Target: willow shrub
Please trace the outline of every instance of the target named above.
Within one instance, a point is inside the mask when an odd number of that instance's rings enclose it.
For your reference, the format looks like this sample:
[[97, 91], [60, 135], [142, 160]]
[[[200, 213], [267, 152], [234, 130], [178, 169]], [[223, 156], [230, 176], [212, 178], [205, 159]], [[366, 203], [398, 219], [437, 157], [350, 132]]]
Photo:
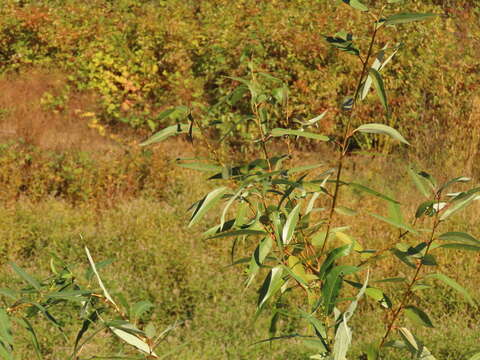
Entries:
[[[220, 101], [234, 106], [247, 100], [247, 112], [238, 120], [249, 124], [249, 135], [258, 148], [259, 157], [247, 163], [231, 165], [234, 160], [224, 156], [219, 145], [226, 136], [212, 140], [208, 128], [200, 125], [205, 121], [197, 121], [188, 107], [171, 108], [162, 115], [177, 118], [177, 125], [165, 128], [143, 143], [148, 146], [176, 134], [185, 133], [192, 142], [198, 136], [206, 142], [211, 154], [210, 161], [182, 161], [182, 166], [214, 174], [208, 179], [223, 181], [224, 185], [213, 190], [193, 205], [189, 226], [196, 224], [216, 205], [223, 204], [218, 225], [204, 232], [207, 239], [233, 238], [232, 255], [247, 240], [258, 244], [251, 256], [232, 260], [234, 264], [246, 267], [246, 287], [257, 277], [264, 277], [259, 293], [255, 317], [268, 314], [271, 318], [269, 341], [297, 337], [317, 349], [311, 359], [346, 359], [354, 335], [348, 324], [363, 296], [373, 298], [384, 311], [384, 332], [377, 335], [377, 340], [366, 347], [362, 359], [386, 359], [388, 349], [408, 351], [412, 359], [436, 359], [433, 352], [403, 324], [403, 318], [409, 318], [413, 323], [433, 328], [428, 309], [418, 308], [417, 301], [424, 289], [443, 283], [458, 291], [475, 309], [478, 304], [460, 284], [446, 274], [440, 273], [435, 254], [452, 249], [480, 252], [480, 241], [465, 232], [441, 232], [442, 224], [479, 197], [480, 187], [461, 191], [470, 180], [466, 177], [456, 177], [442, 184], [426, 172], [409, 167], [409, 175], [422, 195], [411, 221], [407, 221], [400, 203], [391, 197], [360, 184], [353, 179], [345, 179], [342, 170], [351, 145], [358, 136], [386, 136], [408, 147], [408, 142], [397, 130], [383, 123], [355, 124], [356, 116], [361, 110], [361, 105], [373, 88], [385, 112], [376, 116], [388, 123], [392, 110], [389, 105], [382, 71], [401, 49], [401, 44], [380, 46], [378, 40], [380, 32], [399, 31], [399, 25], [426, 20], [436, 15], [428, 13], [390, 13], [402, 1], [392, 0], [384, 1], [374, 9], [370, 9], [358, 0], [343, 0], [354, 11], [360, 11], [372, 20], [367, 48], [361, 50], [355, 35], [343, 30], [323, 38], [333, 47], [358, 59], [359, 66], [356, 90], [340, 100], [340, 115], [346, 118], [343, 136], [334, 138], [315, 132], [314, 125], [330, 114], [323, 113], [309, 121], [288, 122], [288, 88], [279, 79], [255, 70], [255, 63], [250, 61], [250, 76], [246, 78], [231, 77], [238, 85], [233, 92]], [[380, 221], [398, 229], [398, 236], [385, 242], [385, 249], [367, 249], [349, 235], [348, 216], [359, 216], [358, 211], [341, 205], [342, 191], [350, 187], [388, 204], [389, 213], [387, 217], [371, 213], [372, 221]], [[282, 138], [288, 142], [300, 138], [329, 143], [339, 151], [336, 166], [315, 176], [308, 175], [321, 164], [291, 168], [285, 165], [289, 156], [273, 154], [270, 144], [273, 138]], [[403, 277], [379, 279], [376, 267], [386, 257], [396, 257], [405, 268]], [[310, 329], [307, 333], [296, 332], [278, 337], [277, 328], [280, 319], [303, 319]], [[384, 283], [398, 285], [395, 296], [390, 296], [381, 288]], [[289, 307], [287, 299], [294, 296], [304, 299], [299, 307]], [[272, 127], [273, 125], [294, 123], [295, 127]], [[358, 293], [352, 297], [352, 289]]]

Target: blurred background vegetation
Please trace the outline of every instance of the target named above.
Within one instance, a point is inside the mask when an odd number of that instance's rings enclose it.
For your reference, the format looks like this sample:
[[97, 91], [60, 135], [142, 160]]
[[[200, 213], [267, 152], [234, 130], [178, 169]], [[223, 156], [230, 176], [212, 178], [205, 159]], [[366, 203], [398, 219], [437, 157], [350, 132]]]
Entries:
[[[338, 109], [339, 101], [353, 91], [357, 59], [331, 49], [322, 37], [344, 29], [358, 34], [360, 43], [365, 42], [362, 17], [337, 1], [291, 0], [154, 0], [92, 0], [88, 2], [72, 0], [3, 0], [0, 9], [0, 228], [0, 288], [16, 281], [5, 263], [10, 259], [34, 272], [47, 273], [51, 253], [84, 267], [84, 241], [98, 260], [111, 257], [117, 260], [105, 270], [103, 277], [135, 300], [144, 297], [158, 305], [143, 318], [164, 327], [178, 319], [186, 322], [161, 345], [163, 353], [176, 350], [168, 359], [306, 359], [307, 350], [297, 343], [250, 346], [264, 337], [268, 318], [251, 323], [255, 293], [239, 289], [236, 282], [242, 275], [240, 269], [229, 267], [229, 253], [222, 244], [198, 241], [203, 226], [188, 232], [184, 226], [189, 199], [202, 196], [207, 187], [195, 173], [175, 167], [175, 158], [205, 154], [205, 149], [176, 139], [152, 150], [139, 150], [137, 142], [174, 121], [161, 117], [163, 111], [174, 105], [191, 105], [196, 118], [205, 126], [215, 121], [215, 131], [222, 132], [241, 116], [241, 109], [233, 113], [229, 106], [213, 106], [239, 84], [225, 77], [248, 75], [247, 61], [254, 61], [256, 68], [283, 80], [290, 88], [288, 119], [300, 121], [330, 110], [319, 126], [322, 134], [341, 134], [344, 119]], [[359, 140], [348, 171], [381, 189], [395, 183], [404, 191], [398, 195], [400, 201], [414, 190], [402, 181], [405, 160], [415, 161], [442, 179], [456, 175], [480, 176], [480, 3], [475, 0], [409, 0], [403, 7], [409, 11], [438, 13], [436, 20], [412, 25], [387, 37], [390, 44], [403, 43], [403, 47], [383, 72], [393, 113], [389, 124], [400, 130], [413, 145], [403, 154], [389, 142]], [[461, 359], [466, 351], [480, 343], [480, 316], [452, 292], [435, 293], [432, 289], [429, 299], [436, 307], [437, 328], [423, 333], [440, 359]], [[458, 256], [443, 260], [452, 275], [468, 271], [472, 277], [459, 281], [479, 299], [480, 257], [464, 259]], [[331, 149], [301, 142], [295, 149], [293, 162], [330, 162]], [[47, 328], [41, 340], [48, 359], [64, 359], [61, 336], [47, 339]], [[378, 102], [372, 100], [357, 113], [357, 122], [384, 122]], [[455, 225], [478, 235], [478, 205], [469, 213], [458, 218]], [[366, 230], [357, 236], [381, 242], [388, 228], [370, 228], [367, 220], [355, 228]], [[356, 321], [358, 347], [369, 340], [369, 328], [383, 325]], [[106, 347], [121, 350], [101, 336], [88, 354], [99, 355]], [[377, 205], [352, 193], [350, 200], [373, 210]], [[232, 130], [248, 140], [249, 128], [241, 122]], [[248, 142], [233, 143], [236, 154], [248, 152]], [[385, 263], [385, 273], [395, 273], [396, 263]], [[364, 1], [374, 6], [381, 4], [383, 0]], [[24, 346], [25, 359], [33, 350]], [[372, 309], [375, 304], [365, 303], [363, 309]], [[394, 153], [394, 160], [384, 158], [387, 153]]]

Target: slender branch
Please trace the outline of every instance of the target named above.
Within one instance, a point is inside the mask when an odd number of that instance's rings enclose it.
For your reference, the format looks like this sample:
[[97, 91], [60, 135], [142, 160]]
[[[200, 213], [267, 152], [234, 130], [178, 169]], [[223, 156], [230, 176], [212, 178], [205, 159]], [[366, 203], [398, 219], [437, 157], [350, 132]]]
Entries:
[[[422, 261], [420, 261], [413, 277], [407, 288], [407, 289], [398, 308], [394, 311], [393, 316], [390, 322], [379, 346], [379, 350], [384, 345], [396, 322], [400, 314], [405, 307], [410, 298], [413, 293], [412, 289], [416, 282], [418, 281], [420, 273], [424, 265]], [[435, 218], [425, 252], [424, 257], [428, 254], [432, 244], [435, 239], [435, 233], [437, 228], [440, 223], [439, 214], [438, 209], [435, 213]], [[441, 203], [440, 202], [440, 198], [441, 194], [437, 192], [436, 197], [437, 204]]]
[[351, 136], [350, 132], [350, 128], [353, 115], [363, 82], [363, 80], [366, 74], [369, 62], [373, 52], [373, 48], [379, 28], [374, 23], [374, 29], [365, 61], [362, 61], [363, 65], [360, 77], [359, 77], [354, 96], [351, 110], [348, 118], [344, 135], [344, 140], [341, 149], [338, 161], [338, 167], [333, 196], [328, 218], [325, 238], [319, 256], [320, 258], [324, 253], [330, 232], [336, 206], [339, 194], [340, 183], [343, 167], [343, 161], [348, 150], [348, 147]]

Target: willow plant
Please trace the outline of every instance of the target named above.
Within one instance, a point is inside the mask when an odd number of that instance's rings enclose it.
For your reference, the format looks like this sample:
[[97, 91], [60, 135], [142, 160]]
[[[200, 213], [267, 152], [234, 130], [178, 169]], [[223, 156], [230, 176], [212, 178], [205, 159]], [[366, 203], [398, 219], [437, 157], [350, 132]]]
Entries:
[[[459, 232], [439, 233], [440, 225], [479, 197], [480, 187], [453, 193], [454, 187], [471, 180], [466, 177], [458, 177], [439, 185], [429, 173], [409, 168], [410, 177], [425, 198], [418, 206], [411, 223], [404, 221], [401, 204], [393, 198], [345, 177], [343, 169], [352, 140], [359, 134], [381, 134], [408, 146], [408, 141], [395, 129], [380, 121], [354, 126], [355, 114], [363, 100], [374, 90], [388, 119], [392, 111], [388, 102], [382, 72], [401, 47], [378, 47], [378, 34], [400, 25], [432, 18], [435, 14], [403, 13], [390, 14], [390, 10], [401, 1], [389, 0], [379, 9], [370, 9], [358, 0], [342, 0], [355, 11], [360, 11], [372, 19], [368, 47], [361, 51], [353, 34], [343, 31], [323, 38], [332, 46], [357, 58], [360, 65], [355, 90], [341, 101], [342, 116], [346, 117], [343, 136], [337, 138], [316, 133], [313, 126], [329, 114], [323, 113], [311, 120], [294, 122], [276, 118], [279, 113], [288, 118], [288, 88], [282, 81], [250, 66], [250, 76], [246, 78], [230, 78], [239, 85], [224, 101], [233, 105], [243, 99], [248, 99], [250, 112], [244, 119], [256, 126], [256, 145], [261, 156], [248, 162], [231, 166], [232, 159], [218, 156], [220, 139], [207, 138], [207, 128], [200, 128], [187, 107], [169, 109], [163, 116], [173, 115], [188, 120], [162, 130], [143, 143], [144, 147], [183, 132], [192, 141], [197, 130], [209, 147], [212, 158], [210, 162], [184, 161], [179, 164], [185, 167], [215, 173], [208, 179], [225, 182], [193, 205], [189, 226], [197, 224], [211, 208], [221, 203], [224, 207], [219, 214], [219, 223], [205, 232], [204, 236], [209, 239], [233, 238], [232, 263], [246, 267], [246, 286], [251, 285], [256, 277], [264, 277], [259, 292], [256, 317], [267, 311], [271, 318], [270, 337], [267, 341], [296, 337], [307, 342], [317, 350], [310, 358], [345, 360], [352, 341], [352, 331], [348, 324], [362, 295], [373, 298], [386, 313], [383, 319], [385, 332], [366, 348], [363, 357], [369, 360], [384, 359], [387, 348], [408, 350], [413, 359], [436, 359], [422, 341], [403, 325], [404, 316], [421, 326], [433, 327], [427, 311], [419, 308], [415, 300], [422, 290], [440, 281], [461, 293], [473, 308], [478, 304], [460, 284], [439, 271], [435, 253], [453, 248], [474, 251], [480, 251], [480, 241], [467, 233]], [[387, 217], [371, 214], [377, 220], [400, 230], [398, 237], [392, 238], [386, 248], [367, 250], [349, 234], [349, 227], [344, 225], [344, 215], [359, 216], [358, 211], [339, 205], [346, 187], [362, 192], [388, 204], [391, 214]], [[274, 138], [294, 139], [306, 138], [312, 141], [331, 143], [338, 151], [335, 168], [317, 170], [323, 166], [316, 164], [298, 167], [286, 167], [288, 155], [275, 155], [268, 146]], [[405, 277], [380, 279], [375, 269], [378, 262], [388, 256], [397, 257], [405, 267]], [[276, 329], [280, 318], [303, 319], [310, 329], [302, 335], [298, 332], [277, 336]], [[234, 258], [240, 243], [257, 244], [249, 257]], [[394, 302], [378, 284], [391, 283], [398, 285]], [[294, 307], [286, 307], [287, 299], [293, 296], [297, 299]], [[352, 288], [360, 289], [356, 297], [351, 298]], [[275, 127], [271, 124], [295, 124], [288, 127]], [[423, 230], [428, 223], [429, 231]], [[351, 302], [345, 301], [350, 296]]]

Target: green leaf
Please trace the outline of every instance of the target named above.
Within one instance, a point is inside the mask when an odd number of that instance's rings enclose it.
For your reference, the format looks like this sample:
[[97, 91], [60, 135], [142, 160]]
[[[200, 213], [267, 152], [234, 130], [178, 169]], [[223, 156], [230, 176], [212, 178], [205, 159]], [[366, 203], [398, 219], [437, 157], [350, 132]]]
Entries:
[[358, 56], [360, 52], [353, 44], [353, 35], [344, 31], [339, 31], [333, 36], [327, 36], [323, 35], [324, 39], [330, 44], [341, 51], [342, 51]]
[[353, 266], [342, 265], [334, 268], [330, 271], [326, 277], [325, 283], [322, 289], [322, 295], [323, 303], [325, 307], [325, 311], [328, 316], [332, 313], [336, 303], [343, 280], [343, 276], [351, 274], [357, 272], [360, 268]]
[[425, 312], [414, 306], [406, 306], [404, 310], [406, 316], [413, 322], [418, 325], [420, 325], [432, 328], [434, 327], [429, 317]]
[[226, 237], [249, 236], [257, 236], [264, 235], [267, 233], [266, 232], [262, 230], [242, 229], [240, 230], [236, 230], [224, 232], [218, 234], [210, 237], [207, 239], [214, 239]]
[[358, 127], [354, 132], [358, 131], [364, 133], [371, 133], [388, 135], [394, 139], [399, 141], [408, 145], [410, 145], [398, 131], [391, 127], [383, 124], [376, 123], [373, 123], [369, 124], [365, 124]]
[[38, 359], [41, 360], [43, 359], [41, 352], [40, 345], [35, 331], [32, 325], [27, 318], [23, 317], [25, 318], [17, 318], [17, 320], [30, 334], [32, 344]]
[[290, 135], [303, 137], [322, 141], [327, 141], [331, 140], [327, 136], [319, 134], [298, 130], [279, 128], [274, 128], [271, 132], [271, 136], [276, 137], [287, 135]]
[[353, 246], [350, 244], [351, 245], [347, 245], [337, 248], [336, 248], [329, 252], [326, 258], [322, 264], [318, 275], [319, 279], [322, 280], [327, 276], [329, 272], [333, 267], [335, 260], [336, 260], [341, 257], [348, 256], [350, 253]]
[[400, 13], [386, 18], [384, 21], [386, 26], [387, 25], [394, 25], [412, 22], [417, 21], [421, 21], [437, 16], [436, 14], [430, 13]]
[[467, 359], [469, 360], [480, 360], [480, 352], [478, 352], [472, 355], [472, 356]]
[[480, 246], [480, 241], [475, 238], [469, 234], [462, 232], [448, 232], [443, 234], [438, 237], [439, 240], [450, 241], [457, 241], [476, 244]]
[[11, 299], [16, 300], [17, 300], [19, 296], [18, 292], [7, 288], [0, 288], [0, 295], [5, 296]]
[[[387, 114], [389, 114], [389, 109], [386, 92], [385, 89], [383, 80], [380, 74], [376, 69], [372, 68], [370, 68], [371, 80], [372, 78], [373, 85], [376, 91], [381, 103], [383, 106]], [[408, 144], [399, 133], [395, 131], [398, 135], [400, 135], [401, 140], [400, 141], [404, 142]], [[394, 136], [390, 135], [391, 136], [395, 138]], [[398, 138], [396, 139], [399, 140]]]
[[155, 306], [151, 303], [152, 302], [146, 300], [142, 300], [134, 304], [131, 309], [131, 315], [134, 319], [138, 319], [146, 312]]
[[31, 286], [38, 291], [39, 291], [41, 290], [41, 286], [39, 282], [33, 277], [27, 273], [20, 267], [14, 263], [13, 262], [9, 262], [9, 263], [14, 271]]
[[473, 194], [463, 200], [457, 202], [452, 205], [451, 205], [444, 211], [442, 213], [440, 217], [440, 220], [445, 220], [452, 215], [458, 211], [461, 210], [471, 203], [478, 196], [475, 194]]
[[341, 0], [346, 4], [347, 4], [356, 9], [364, 12], [369, 10], [367, 6], [366, 6], [358, 0]]
[[259, 269], [270, 252], [273, 244], [273, 241], [271, 237], [266, 237], [260, 241], [253, 254], [250, 260], [250, 264], [248, 270], [249, 278], [247, 282], [246, 287], [248, 287], [258, 272]]
[[205, 172], [217, 172], [222, 170], [222, 167], [217, 165], [210, 164], [204, 163], [196, 163], [186, 162], [182, 163], [177, 161], [176, 164], [181, 167], [200, 171]]
[[145, 146], [150, 145], [161, 142], [169, 137], [183, 133], [188, 133], [190, 128], [190, 124], [177, 124], [168, 127], [158, 132], [148, 139], [140, 144], [140, 146]]
[[466, 300], [473, 306], [475, 306], [475, 301], [466, 289], [456, 282], [456, 281], [445, 275], [440, 273], [436, 273], [432, 274], [429, 274], [424, 277], [427, 278], [432, 278], [437, 279], [443, 282], [458, 292], [465, 297]]
[[205, 215], [208, 210], [218, 203], [218, 202], [229, 189], [226, 187], [221, 187], [213, 190], [198, 203], [196, 208], [193, 213], [188, 226], [190, 227], [196, 223]]
[[282, 239], [284, 245], [289, 244], [293, 236], [298, 220], [299, 220], [300, 204], [297, 204], [294, 209], [290, 212], [285, 223], [282, 233]]
[[406, 230], [414, 234], [418, 234], [418, 233], [415, 229], [410, 226], [406, 224], [400, 223], [392, 219], [381, 216], [376, 214], [370, 213], [369, 214], [369, 215], [374, 217], [393, 226], [401, 229]]
[[445, 244], [438, 246], [442, 248], [453, 249], [461, 250], [474, 251], [480, 251], [480, 246], [471, 245], [462, 243], [448, 243], [450, 244]]
[[266, 302], [270, 298], [280, 289], [283, 284], [282, 273], [283, 271], [282, 266], [278, 266], [271, 269], [269, 273], [265, 279], [261, 288], [260, 288], [258, 301], [257, 304], [258, 312]]
[[399, 203], [399, 202], [377, 191], [360, 184], [351, 182], [353, 183], [348, 183], [348, 185], [355, 188], [356, 189], [369, 194], [377, 197], [387, 201], [395, 203]]
[[13, 345], [14, 341], [12, 333], [12, 327], [10, 319], [7, 313], [4, 308], [0, 308], [0, 343], [5, 343], [9, 345]]
[[425, 177], [418, 175], [420, 174], [416, 171], [410, 166], [408, 169], [409, 174], [418, 190], [427, 198], [429, 198], [431, 194], [430, 193], [427, 189], [425, 182], [426, 181]]
[[351, 209], [347, 207], [341, 206], [337, 206], [334, 208], [335, 212], [336, 212], [342, 215], [350, 216], [354, 216], [358, 214], [359, 213], [355, 210]]

